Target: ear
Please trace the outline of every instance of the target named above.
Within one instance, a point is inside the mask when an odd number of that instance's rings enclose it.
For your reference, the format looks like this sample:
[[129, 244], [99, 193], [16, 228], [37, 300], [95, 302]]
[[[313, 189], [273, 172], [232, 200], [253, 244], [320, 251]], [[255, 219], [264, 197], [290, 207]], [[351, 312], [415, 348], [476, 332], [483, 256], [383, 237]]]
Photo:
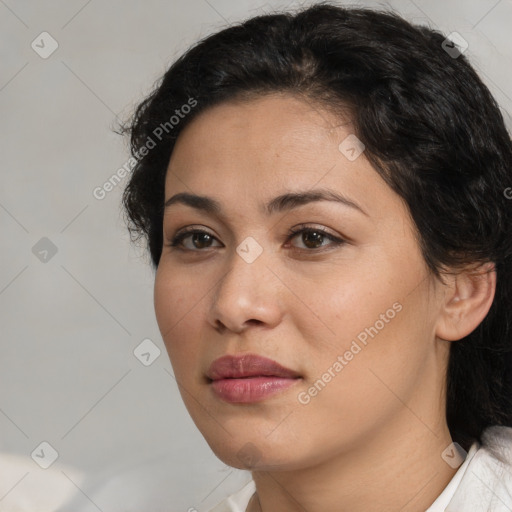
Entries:
[[494, 262], [480, 264], [477, 268], [468, 268], [451, 277], [450, 283], [446, 285], [444, 298], [435, 332], [437, 337], [449, 341], [454, 341], [462, 339], [476, 329], [486, 316], [493, 302], [496, 285], [496, 274]]

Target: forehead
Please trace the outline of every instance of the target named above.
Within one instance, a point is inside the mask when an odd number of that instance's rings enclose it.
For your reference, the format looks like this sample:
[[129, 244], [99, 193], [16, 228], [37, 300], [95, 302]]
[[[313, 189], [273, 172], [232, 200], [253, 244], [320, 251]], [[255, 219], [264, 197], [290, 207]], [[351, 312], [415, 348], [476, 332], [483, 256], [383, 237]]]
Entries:
[[[335, 144], [340, 131], [349, 130], [347, 120], [339, 118], [316, 103], [287, 94], [273, 94], [242, 101], [226, 102], [212, 107], [201, 113], [188, 125], [178, 137], [173, 156], [179, 158], [184, 151], [188, 159], [196, 157], [201, 158], [205, 157], [204, 152], [198, 151], [197, 144], [208, 146], [210, 159], [228, 153], [234, 157], [258, 151], [262, 158], [278, 155], [285, 155], [291, 151], [305, 153], [313, 146], [321, 142]], [[305, 138], [310, 142], [305, 147]], [[192, 149], [194, 154], [189, 154]]]
[[[276, 177], [276, 166], [282, 171], [288, 168], [291, 174], [308, 165], [315, 152], [329, 145], [336, 150], [341, 134], [350, 132], [347, 121], [341, 120], [318, 105], [291, 95], [281, 94], [274, 94], [243, 101], [226, 102], [207, 109], [190, 122], [180, 134], [175, 144], [168, 169], [176, 170], [187, 168], [189, 179], [197, 171], [202, 171], [203, 176], [209, 170], [215, 170], [216, 174], [232, 172], [240, 174], [242, 162], [245, 176], [253, 168], [266, 169]], [[297, 164], [302, 160], [302, 165]]]
[[292, 95], [274, 94], [243, 101], [226, 102], [207, 109], [190, 122], [178, 137], [169, 164], [166, 179], [166, 198], [179, 192], [189, 192], [202, 195], [217, 196], [223, 203], [236, 199], [238, 205], [264, 201], [285, 191], [306, 190], [319, 186], [328, 187], [348, 196], [357, 197], [359, 204], [382, 208], [385, 201], [398, 199], [362, 154], [356, 160], [349, 160], [340, 150], [340, 145], [348, 137], [354, 137], [353, 127], [348, 118], [337, 115], [318, 104]]

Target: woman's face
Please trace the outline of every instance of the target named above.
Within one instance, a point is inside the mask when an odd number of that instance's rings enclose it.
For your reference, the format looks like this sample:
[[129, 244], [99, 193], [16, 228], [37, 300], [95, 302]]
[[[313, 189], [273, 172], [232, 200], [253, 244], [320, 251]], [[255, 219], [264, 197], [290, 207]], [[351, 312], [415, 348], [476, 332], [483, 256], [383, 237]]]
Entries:
[[[181, 132], [169, 163], [165, 187], [166, 200], [180, 193], [206, 196], [217, 203], [218, 209], [205, 208], [206, 201], [172, 201], [164, 213], [164, 244], [155, 282], [155, 313], [185, 405], [213, 451], [227, 464], [242, 468], [302, 468], [364, 446], [369, 441], [423, 418], [427, 435], [428, 417], [440, 413], [447, 348], [434, 336], [440, 296], [437, 283], [430, 279], [405, 205], [369, 164], [353, 136], [352, 127], [327, 112], [290, 95], [270, 95], [242, 103], [225, 103], [202, 113]], [[274, 198], [288, 194], [311, 194], [321, 191], [344, 197], [345, 201]], [[186, 228], [207, 233], [186, 235], [175, 247], [168, 245]], [[291, 371], [283, 372], [247, 355], [268, 358]], [[212, 362], [225, 355], [234, 356], [211, 372]], [[308, 228], [292, 236], [288, 232]]]

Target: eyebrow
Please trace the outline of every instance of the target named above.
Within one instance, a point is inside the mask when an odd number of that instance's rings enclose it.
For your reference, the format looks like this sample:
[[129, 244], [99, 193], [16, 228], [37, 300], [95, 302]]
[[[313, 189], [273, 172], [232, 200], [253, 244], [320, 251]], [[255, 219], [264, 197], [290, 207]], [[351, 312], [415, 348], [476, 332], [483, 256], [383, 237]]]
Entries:
[[[365, 210], [355, 202], [347, 197], [333, 190], [320, 188], [312, 190], [286, 193], [278, 196], [272, 199], [265, 205], [259, 205], [263, 212], [269, 215], [293, 209], [313, 202], [324, 201], [336, 202], [359, 211], [364, 215], [369, 216]], [[215, 215], [219, 215], [223, 212], [221, 205], [218, 201], [210, 197], [183, 192], [174, 195], [165, 201], [164, 208], [167, 208], [174, 204], [180, 203], [204, 212]]]

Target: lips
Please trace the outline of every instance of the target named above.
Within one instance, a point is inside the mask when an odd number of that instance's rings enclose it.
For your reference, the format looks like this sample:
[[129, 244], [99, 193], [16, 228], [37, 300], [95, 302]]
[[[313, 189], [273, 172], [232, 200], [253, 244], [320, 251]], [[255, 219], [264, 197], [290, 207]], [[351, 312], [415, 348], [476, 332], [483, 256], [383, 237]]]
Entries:
[[246, 403], [262, 401], [277, 393], [286, 389], [301, 380], [300, 374], [292, 369], [287, 368], [272, 360], [264, 357], [250, 354], [246, 354], [237, 356], [227, 355], [213, 361], [207, 373], [211, 388], [218, 398], [231, 403]]
[[300, 376], [299, 373], [287, 368], [272, 360], [264, 357], [250, 354], [245, 354], [237, 356], [226, 355], [214, 361], [211, 365], [207, 375], [212, 380], [239, 378], [247, 378], [260, 376], [291, 378], [296, 378]]

